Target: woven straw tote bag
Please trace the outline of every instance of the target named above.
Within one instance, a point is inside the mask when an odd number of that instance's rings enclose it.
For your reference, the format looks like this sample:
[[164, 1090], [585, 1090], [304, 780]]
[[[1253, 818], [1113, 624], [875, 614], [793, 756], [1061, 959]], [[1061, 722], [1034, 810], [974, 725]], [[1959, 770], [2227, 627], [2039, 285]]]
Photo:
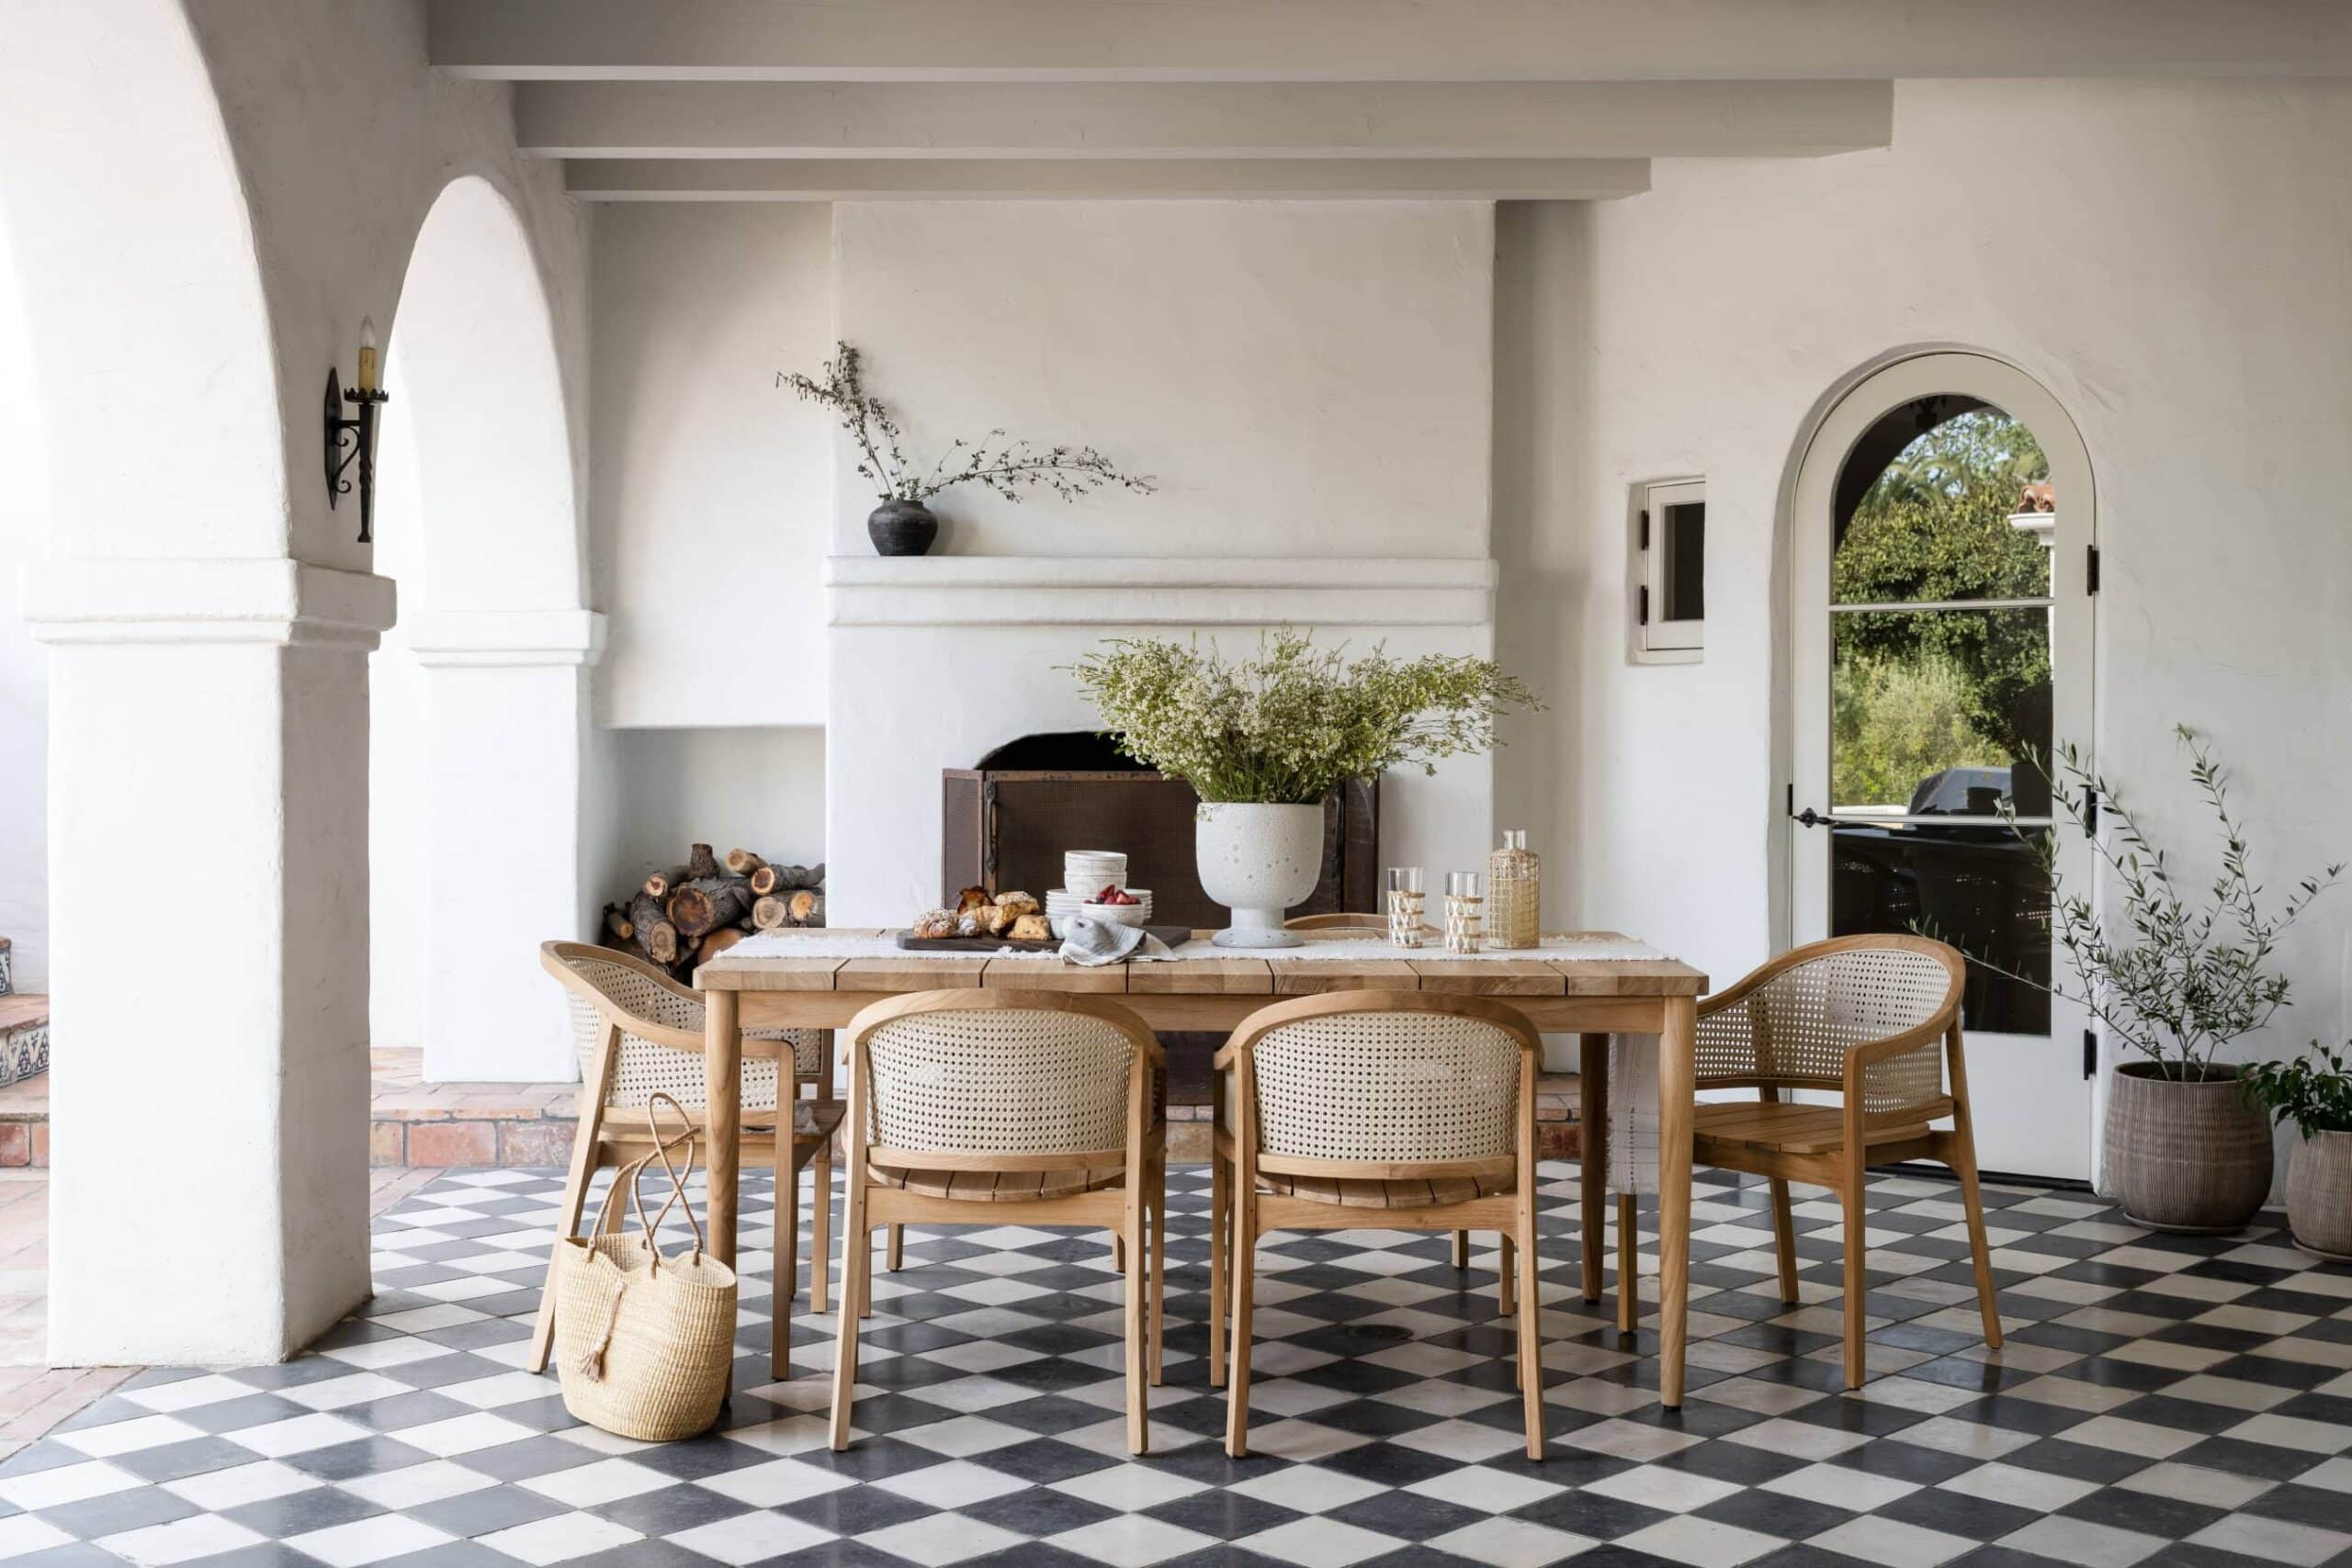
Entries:
[[[646, 1107], [655, 1149], [617, 1172], [593, 1235], [561, 1241], [554, 1285], [557, 1294], [556, 1349], [564, 1406], [575, 1417], [614, 1434], [640, 1440], [669, 1441], [697, 1436], [713, 1427], [729, 1387], [739, 1281], [733, 1269], [709, 1256], [684, 1186], [694, 1158], [692, 1129], [664, 1143], [657, 1112], [664, 1101], [684, 1117], [676, 1100], [657, 1091]], [[664, 1258], [656, 1234], [673, 1203], [683, 1208], [695, 1236], [693, 1248]], [[658, 1159], [673, 1189], [650, 1224], [644, 1216], [638, 1179]], [[617, 1206], [625, 1188], [639, 1222], [638, 1234], [622, 1234], [616, 1226]], [[683, 1144], [686, 1150], [684, 1169], [672, 1166], [670, 1152]]]

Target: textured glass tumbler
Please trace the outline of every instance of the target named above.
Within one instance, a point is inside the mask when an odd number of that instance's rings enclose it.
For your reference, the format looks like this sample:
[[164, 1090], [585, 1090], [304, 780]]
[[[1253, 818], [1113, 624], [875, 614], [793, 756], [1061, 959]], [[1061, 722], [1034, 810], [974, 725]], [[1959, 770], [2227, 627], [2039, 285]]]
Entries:
[[1387, 927], [1390, 944], [1406, 948], [1418, 948], [1423, 945], [1425, 901], [1422, 867], [1392, 867], [1387, 870]]
[[1526, 831], [1514, 829], [1503, 833], [1503, 845], [1489, 856], [1488, 945], [1499, 949], [1530, 949], [1540, 945], [1541, 861], [1526, 845]]
[[1484, 876], [1475, 872], [1448, 873], [1444, 913], [1444, 945], [1447, 952], [1456, 953], [1475, 953], [1481, 950], [1484, 933]]

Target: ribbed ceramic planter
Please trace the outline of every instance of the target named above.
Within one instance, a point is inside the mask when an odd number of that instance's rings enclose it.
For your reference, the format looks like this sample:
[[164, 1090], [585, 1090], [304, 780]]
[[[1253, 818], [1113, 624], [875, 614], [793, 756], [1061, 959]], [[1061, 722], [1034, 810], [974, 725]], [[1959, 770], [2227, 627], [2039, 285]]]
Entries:
[[2306, 1249], [2334, 1260], [2352, 1262], [2352, 1132], [2321, 1131], [2293, 1142], [2286, 1195], [2290, 1229], [2296, 1243]]
[[1200, 882], [1209, 897], [1230, 910], [1230, 926], [1213, 939], [1220, 946], [1265, 948], [1300, 945], [1300, 937], [1282, 929], [1286, 911], [1313, 894], [1320, 870], [1325, 818], [1324, 806], [1240, 803], [1203, 803], [1196, 818], [1196, 855]]
[[2199, 1081], [2160, 1078], [2154, 1063], [2132, 1062], [2120, 1066], [2110, 1085], [2105, 1124], [2105, 1187], [2132, 1222], [2158, 1231], [2216, 1234], [2240, 1230], [2257, 1212], [2269, 1191], [2274, 1168], [2271, 1134], [2266, 1114], [2243, 1097], [2235, 1067], [2220, 1067]]

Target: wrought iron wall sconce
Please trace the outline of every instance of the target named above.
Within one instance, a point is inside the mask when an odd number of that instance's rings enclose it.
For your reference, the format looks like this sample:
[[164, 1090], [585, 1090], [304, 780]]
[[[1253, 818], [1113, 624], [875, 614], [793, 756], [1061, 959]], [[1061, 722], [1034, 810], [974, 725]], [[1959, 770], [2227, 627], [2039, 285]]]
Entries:
[[[342, 389], [336, 371], [331, 367], [326, 381], [324, 402], [324, 472], [330, 508], [334, 508], [339, 496], [353, 490], [355, 480], [345, 476], [356, 462], [360, 516], [357, 543], [371, 544], [375, 483], [375, 445], [379, 409], [389, 398], [378, 384], [378, 353], [373, 321], [363, 320], [356, 386]], [[342, 411], [345, 401], [353, 405], [354, 412], [346, 416]]]

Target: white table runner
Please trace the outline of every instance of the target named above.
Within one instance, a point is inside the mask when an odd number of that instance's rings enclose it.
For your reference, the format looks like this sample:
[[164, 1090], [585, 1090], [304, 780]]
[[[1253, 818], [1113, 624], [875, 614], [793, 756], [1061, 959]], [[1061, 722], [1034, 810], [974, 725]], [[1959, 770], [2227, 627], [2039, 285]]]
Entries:
[[[1664, 959], [1668, 955], [1646, 944], [1624, 940], [1555, 936], [1544, 938], [1537, 948], [1486, 949], [1472, 954], [1449, 954], [1439, 941], [1410, 950], [1380, 939], [1346, 937], [1314, 940], [1295, 948], [1248, 949], [1217, 947], [1205, 940], [1191, 940], [1173, 949], [1173, 961], [1252, 957], [1276, 962], [1465, 959], [1471, 961], [1554, 960], [1558, 961], [1631, 961]], [[729, 950], [725, 958], [767, 958], [922, 960], [980, 957], [1009, 960], [1054, 958], [1057, 953], [1010, 949], [966, 952], [942, 952], [899, 948], [894, 935], [804, 930], [753, 934]]]

